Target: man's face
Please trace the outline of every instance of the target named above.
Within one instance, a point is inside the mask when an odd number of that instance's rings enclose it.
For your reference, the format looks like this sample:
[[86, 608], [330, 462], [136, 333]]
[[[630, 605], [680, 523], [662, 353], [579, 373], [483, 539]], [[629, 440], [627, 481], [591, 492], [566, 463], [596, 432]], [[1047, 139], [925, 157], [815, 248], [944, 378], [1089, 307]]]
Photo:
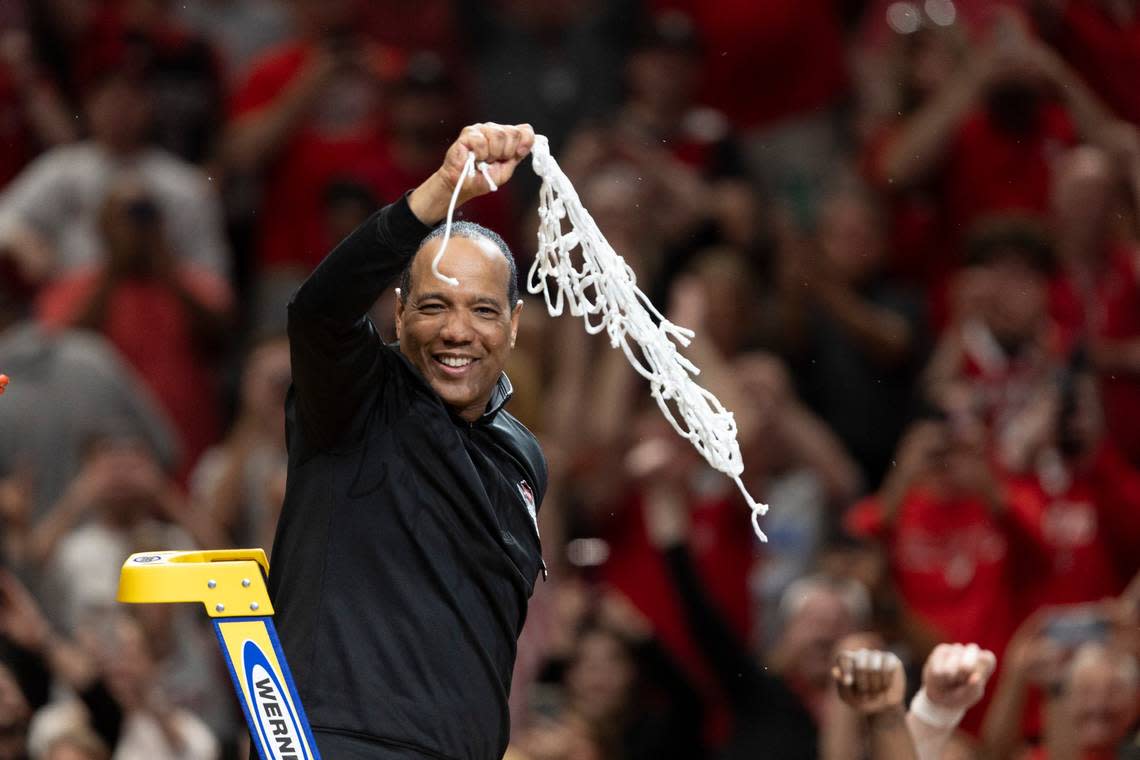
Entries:
[[483, 414], [515, 341], [521, 302], [513, 306], [508, 303], [509, 266], [501, 251], [491, 241], [452, 237], [441, 265], [441, 272], [460, 281], [455, 287], [433, 276], [430, 265], [443, 239], [434, 239], [420, 249], [412, 265], [410, 292], [396, 302], [396, 326], [401, 351], [420, 371], [439, 396], [463, 418], [473, 422]]
[[115, 150], [124, 152], [136, 149], [146, 141], [146, 135], [151, 123], [151, 109], [150, 96], [144, 85], [134, 82], [123, 76], [112, 76], [97, 87], [87, 100], [87, 115], [92, 135], [98, 142]]

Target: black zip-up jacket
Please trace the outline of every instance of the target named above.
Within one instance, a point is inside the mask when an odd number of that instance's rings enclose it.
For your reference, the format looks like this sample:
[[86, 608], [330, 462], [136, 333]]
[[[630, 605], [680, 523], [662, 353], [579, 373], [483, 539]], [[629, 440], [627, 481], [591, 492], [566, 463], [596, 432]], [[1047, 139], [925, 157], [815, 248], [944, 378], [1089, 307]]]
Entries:
[[320, 735], [341, 734], [408, 751], [409, 756], [463, 760], [501, 760], [509, 737], [508, 697], [518, 637], [542, 561], [535, 514], [547, 486], [547, 466], [535, 437], [502, 407], [512, 394], [508, 379], [501, 376], [484, 416], [470, 424], [451, 411], [397, 347], [383, 344], [366, 313], [385, 287], [391, 285], [429, 230], [411, 213], [406, 197], [378, 211], [331, 252], [296, 293], [287, 310], [294, 382], [286, 401], [289, 465], [286, 497], [275, 541], [269, 582], [282, 644], [313, 728]]

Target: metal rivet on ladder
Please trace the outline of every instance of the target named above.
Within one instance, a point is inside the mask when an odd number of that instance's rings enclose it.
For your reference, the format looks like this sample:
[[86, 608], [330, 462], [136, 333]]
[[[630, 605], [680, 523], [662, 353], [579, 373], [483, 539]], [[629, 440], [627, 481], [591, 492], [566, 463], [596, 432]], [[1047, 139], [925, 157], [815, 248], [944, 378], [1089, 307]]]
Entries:
[[207, 585], [209, 589], [215, 589], [217, 585], [217, 584], [216, 580], [209, 580]]
[[225, 608], [224, 604], [218, 603], [215, 608], [217, 612], [222, 612], [226, 609]]
[[259, 608], [259, 604], [256, 602], [252, 602], [250, 605], [250, 609], [253, 611], [257, 611]]
[[242, 582], [242, 587], [245, 588], [249, 588], [252, 582], [248, 579], [243, 579]]

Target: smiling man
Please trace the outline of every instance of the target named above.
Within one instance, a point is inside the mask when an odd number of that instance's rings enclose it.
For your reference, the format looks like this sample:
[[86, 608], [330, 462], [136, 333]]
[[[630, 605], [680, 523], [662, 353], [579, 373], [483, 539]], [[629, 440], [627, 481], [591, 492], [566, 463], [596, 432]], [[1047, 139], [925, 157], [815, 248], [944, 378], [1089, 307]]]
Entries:
[[[512, 392], [503, 368], [514, 343], [520, 309], [513, 257], [497, 234], [471, 223], [456, 223], [440, 269], [459, 283], [451, 285], [432, 274], [432, 261], [442, 242], [440, 223], [469, 153], [487, 164], [495, 184], [505, 184], [534, 143], [531, 127], [482, 124], [466, 128], [448, 151], [440, 169], [410, 194], [375, 213], [326, 257], [289, 303], [289, 329], [294, 383], [286, 403], [289, 471], [285, 502], [275, 542], [270, 586], [282, 642], [324, 758], [500, 760], [510, 735], [507, 700], [519, 634], [536, 578], [543, 566], [535, 513], [548, 482], [545, 462], [535, 438], [503, 408]], [[376, 298], [399, 277], [396, 313], [398, 344], [384, 345], [366, 314]], [[460, 202], [490, 191], [484, 177], [465, 179]]]

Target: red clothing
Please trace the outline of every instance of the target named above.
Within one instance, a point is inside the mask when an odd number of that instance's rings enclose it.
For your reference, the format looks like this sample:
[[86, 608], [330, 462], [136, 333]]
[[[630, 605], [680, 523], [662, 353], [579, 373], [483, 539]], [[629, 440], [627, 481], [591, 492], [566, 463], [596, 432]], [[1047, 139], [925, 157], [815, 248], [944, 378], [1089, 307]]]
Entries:
[[[277, 152], [265, 175], [263, 200], [259, 212], [258, 255], [262, 265], [272, 267], [295, 267], [307, 272], [317, 265], [335, 242], [329, 239], [323, 212], [323, 190], [333, 181], [345, 179], [359, 183], [375, 192], [382, 203], [395, 199], [381, 195], [379, 177], [387, 170], [378, 105], [378, 83], [364, 74], [337, 79], [324, 93], [312, 113]], [[272, 104], [297, 77], [315, 49], [308, 43], [297, 41], [270, 52], [253, 65], [247, 82], [239, 89], [231, 105], [232, 118], [238, 120]]]
[[[1072, 342], [1084, 337], [1114, 342], [1140, 339], [1140, 251], [1127, 244], [1111, 243], [1105, 257], [1105, 263], [1085, 290], [1072, 272], [1061, 274], [1054, 283], [1051, 295], [1053, 313]], [[1140, 462], [1140, 376], [1125, 374], [1101, 375], [1100, 389], [1110, 436], [1133, 462]]]
[[[195, 345], [186, 311], [176, 294], [166, 287], [153, 281], [134, 280], [120, 283], [110, 295], [101, 331], [135, 369], [163, 406], [181, 435], [184, 448], [183, 472], [188, 471], [202, 451], [217, 440], [220, 432], [219, 401], [213, 375]], [[52, 285], [40, 296], [39, 317], [47, 326], [60, 327], [72, 324], [98, 287], [102, 274], [99, 270], [86, 270], [68, 276]], [[179, 274], [182, 286], [207, 308], [223, 312], [231, 307], [229, 288], [217, 276], [206, 271], [184, 268]]]
[[1022, 530], [1039, 545], [1047, 560], [1045, 564], [1018, 568], [1019, 603], [1023, 604], [1022, 615], [1028, 615], [1040, 607], [1097, 601], [1120, 594], [1128, 579], [1121, 571], [1114, 548], [1128, 545], [1127, 536], [1135, 536], [1140, 528], [1140, 511], [1134, 495], [1139, 477], [1111, 447], [1105, 447], [1089, 466], [1056, 475], [1061, 482], [1051, 483], [1036, 474], [1009, 479], [1007, 491], [1011, 518], [1019, 522]]
[[1135, 72], [1140, 71], [1140, 14], [1123, 26], [1109, 16], [1097, 0], [1069, 0], [1057, 25], [1057, 33], [1053, 41], [1058, 50], [1081, 76], [1117, 114], [1135, 124], [1140, 124], [1140, 89], [1136, 88]]
[[688, 14], [696, 24], [704, 49], [702, 99], [727, 114], [737, 128], [749, 129], [810, 112], [834, 103], [848, 86], [842, 26], [833, 0], [654, 0], [654, 10], [679, 9]]
[[938, 169], [921, 182], [900, 189], [882, 165], [886, 153], [899, 134], [901, 123], [892, 124], [869, 141], [862, 163], [863, 174], [883, 193], [888, 201], [890, 265], [894, 273], [927, 289], [931, 323], [937, 328], [945, 327], [949, 318], [947, 287], [951, 276], [962, 264], [961, 242], [973, 224], [991, 215], [1008, 213], [1044, 216], [1048, 213], [1053, 159], [1076, 141], [1076, 133], [1066, 110], [1056, 102], [1043, 105], [1036, 132], [1025, 136], [1010, 135], [995, 124], [985, 108], [975, 108], [959, 126]]
[[1037, 130], [1032, 134], [1024, 136], [1008, 134], [997, 127], [985, 109], [976, 109], [959, 127], [945, 165], [945, 195], [950, 233], [958, 237], [968, 232], [973, 223], [994, 213], [1007, 212], [1045, 215], [1049, 208], [1053, 161], [1063, 150], [1076, 142], [1075, 129], [1065, 109], [1057, 103], [1046, 103], [1041, 109]]
[[896, 123], [881, 130], [868, 141], [860, 162], [862, 175], [883, 195], [887, 214], [887, 266], [891, 276], [920, 287], [927, 292], [928, 317], [933, 325], [940, 328], [948, 322], [947, 288], [952, 272], [958, 267], [960, 258], [956, 249], [948, 243], [943, 227], [946, 221], [942, 212], [941, 191], [937, 178], [914, 187], [898, 189], [883, 167], [884, 153], [897, 138], [900, 124]]
[[[650, 544], [646, 531], [640, 494], [632, 494], [629, 502], [606, 527], [604, 536], [612, 550], [602, 570], [602, 579], [622, 593], [652, 622], [657, 637], [712, 702], [709, 727], [722, 738], [728, 724], [728, 711], [685, 620], [681, 601], [671, 581], [668, 569], [660, 553]], [[750, 643], [753, 618], [747, 581], [754, 561], [754, 550], [750, 531], [741, 530], [739, 505], [730, 498], [695, 503], [693, 508], [690, 548], [696, 568], [711, 599], [743, 642]]]
[[857, 504], [846, 516], [847, 527], [853, 534], [876, 538], [884, 542], [893, 578], [907, 606], [944, 634], [947, 641], [976, 643], [1001, 654], [1017, 622], [1013, 606], [1014, 594], [1011, 537], [980, 499], [973, 498], [945, 501], [918, 487], [909, 491], [892, 526], [885, 523], [880, 503], [874, 497]]
[[398, 47], [410, 53], [428, 50], [435, 52], [445, 58], [458, 58], [463, 46], [458, 34], [457, 5], [449, 0], [418, 0], [413, 3], [402, 0], [369, 0], [361, 4], [362, 24], [367, 30], [369, 37], [389, 46]]
[[[1015, 601], [1017, 595], [1014, 560], [1027, 556], [1026, 541], [1009, 521], [999, 522], [979, 498], [944, 500], [921, 488], [910, 489], [892, 526], [884, 522], [881, 504], [873, 496], [852, 507], [845, 520], [849, 533], [878, 539], [884, 544], [894, 584], [909, 608], [943, 634], [945, 642], [976, 643], [995, 652], [999, 660], [1018, 623]], [[969, 711], [961, 727], [976, 734], [993, 693], [990, 689], [981, 702]]]

